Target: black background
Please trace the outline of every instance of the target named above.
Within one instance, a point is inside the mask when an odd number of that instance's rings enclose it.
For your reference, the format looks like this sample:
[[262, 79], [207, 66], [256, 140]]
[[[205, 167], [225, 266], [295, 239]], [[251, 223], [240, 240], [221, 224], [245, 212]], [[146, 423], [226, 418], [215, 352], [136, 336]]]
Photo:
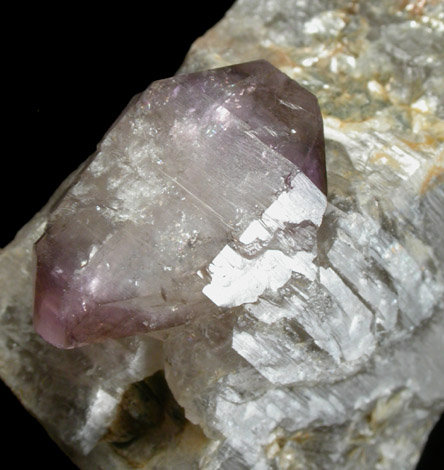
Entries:
[[[96, 145], [132, 97], [146, 88], [151, 81], [173, 75], [180, 66], [192, 42], [220, 19], [234, 1], [157, 3], [144, 2], [142, 8], [129, 2], [115, 7], [107, 6], [100, 10], [72, 4], [61, 10], [41, 6], [17, 8], [3, 17], [7, 31], [3, 41], [3, 74], [4, 82], [2, 108], [4, 118], [0, 193], [2, 225], [0, 232], [0, 246], [5, 246], [22, 226], [43, 206], [65, 177], [94, 152]], [[49, 438], [38, 422], [28, 414], [4, 384], [0, 383], [1, 407], [3, 414], [1, 437], [3, 462], [11, 461], [16, 468], [42, 465], [46, 468], [68, 470], [76, 468]], [[441, 469], [444, 458], [444, 420], [442, 419], [431, 437], [417, 470]]]

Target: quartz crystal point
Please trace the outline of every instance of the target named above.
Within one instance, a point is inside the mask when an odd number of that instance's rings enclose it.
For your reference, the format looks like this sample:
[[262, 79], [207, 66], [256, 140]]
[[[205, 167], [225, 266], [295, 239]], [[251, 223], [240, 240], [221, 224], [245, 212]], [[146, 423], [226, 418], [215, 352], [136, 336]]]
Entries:
[[[198, 174], [190, 174], [184, 160], [166, 158], [185, 131], [185, 119], [170, 124], [179, 104], [160, 122], [140, 128], [148, 111], [142, 101], [172, 81], [160, 82], [139, 98], [105, 138], [96, 157], [71, 176], [0, 254], [0, 376], [81, 470], [188, 469], [211, 470], [414, 470], [429, 432], [444, 409], [444, 12], [444, 2], [376, 0], [369, 2], [346, 2], [339, 0], [238, 0], [220, 23], [195, 42], [178, 73], [183, 74], [264, 58], [317, 95], [323, 117], [328, 181], [328, 205], [318, 230], [325, 200], [307, 176], [275, 151], [261, 139], [274, 137], [264, 129], [257, 140], [258, 128], [239, 119], [256, 145], [264, 144], [264, 172], [239, 175], [245, 160], [233, 157], [235, 148], [247, 149], [247, 140], [221, 144], [222, 124], [194, 127], [195, 135], [214, 135], [215, 140], [181, 139], [182, 158], [199, 158]], [[158, 269], [153, 260], [162, 258], [159, 281], [146, 272], [166, 316], [174, 314], [174, 292], [193, 307], [192, 320], [163, 331], [104, 341], [69, 350], [56, 349], [32, 329], [33, 246], [47, 228], [47, 238], [64, 208], [84, 221], [73, 252], [89, 255], [88, 236], [112, 244], [121, 258], [113, 268], [121, 271], [115, 297], [143, 257], [147, 271]], [[167, 399], [162, 412], [143, 391], [163, 378], [183, 413]], [[175, 205], [159, 203], [174, 200], [173, 184], [177, 192], [176, 202], [194, 201], [196, 225], [189, 229], [183, 224], [190, 214], [174, 212]], [[113, 230], [90, 231], [87, 212], [103, 218]], [[134, 225], [143, 215], [158, 226], [134, 236]], [[98, 187], [117, 192], [114, 202], [95, 201]], [[97, 252], [78, 272], [92, 275], [101, 255]], [[290, 177], [278, 177], [277, 162], [291, 167]], [[199, 98], [211, 103], [209, 82]], [[218, 150], [218, 166], [211, 163], [211, 148]], [[75, 217], [66, 225], [66, 234], [74, 234]], [[175, 84], [203, 75], [177, 76]], [[164, 174], [173, 176], [167, 184], [157, 187]], [[193, 93], [182, 99], [195, 102], [195, 88]], [[192, 192], [181, 195], [179, 183]], [[77, 203], [68, 208], [66, 202], [77, 197]], [[274, 109], [268, 102], [264, 114]]]
[[[266, 61], [256, 61], [197, 73], [187, 74], [156, 82], [132, 102], [101, 142], [97, 152], [79, 173], [69, 188], [52, 207], [46, 230], [35, 246], [36, 266], [34, 325], [40, 335], [55, 346], [70, 348], [111, 337], [123, 337], [177, 325], [202, 312], [210, 313], [219, 307], [236, 306], [255, 301], [265, 292], [272, 292], [284, 285], [296, 269], [310, 270], [313, 228], [319, 226], [325, 209], [326, 177], [322, 120], [316, 97]], [[292, 237], [299, 232], [309, 238], [307, 247], [284, 241], [286, 227]], [[260, 254], [268, 246], [274, 248]]]

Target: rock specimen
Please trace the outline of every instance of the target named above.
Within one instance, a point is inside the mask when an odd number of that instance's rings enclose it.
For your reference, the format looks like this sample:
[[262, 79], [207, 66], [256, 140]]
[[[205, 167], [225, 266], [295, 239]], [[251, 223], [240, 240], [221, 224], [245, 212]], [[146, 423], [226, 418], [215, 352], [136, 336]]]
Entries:
[[[297, 213], [300, 219], [276, 228], [268, 214], [275, 203], [289, 198], [301, 177], [320, 202], [323, 196], [302, 172], [295, 174], [282, 189], [270, 188], [269, 199], [238, 226], [219, 232], [211, 239], [220, 242], [202, 269], [198, 286], [209, 309], [172, 328], [69, 350], [54, 349], [32, 331], [32, 247], [57, 216], [56, 202], [63, 204], [90, 169], [84, 168], [65, 183], [48, 206], [33, 219], [1, 254], [0, 272], [1, 375], [81, 469], [190, 468], [209, 469], [402, 470], [414, 468], [427, 434], [444, 408], [444, 218], [443, 154], [444, 150], [444, 31], [442, 2], [376, 1], [372, 2], [240, 0], [217, 26], [194, 44], [180, 74], [264, 58], [317, 95], [324, 118], [329, 201], [320, 228], [321, 206], [315, 214]], [[206, 241], [184, 237], [179, 225], [177, 237], [178, 248]], [[136, 198], [127, 196], [133, 205], [118, 207], [122, 214], [134, 215]], [[122, 145], [138, 147], [137, 125], [133, 137]], [[158, 394], [168, 386], [172, 394], [160, 400]], [[158, 299], [167, 304], [170, 286]], [[216, 205], [224, 188], [213, 191]], [[174, 266], [164, 264], [170, 280]], [[205, 222], [221, 219], [204, 213]], [[293, 163], [281, 157], [282, 164], [294, 168]], [[190, 278], [188, 296], [195, 296]], [[108, 167], [94, 169], [105, 176]], [[172, 240], [157, 240], [159, 248]], [[86, 163], [94, 168], [100, 158]], [[106, 139], [100, 148], [114, 143]], [[235, 238], [223, 239], [229, 231]]]
[[[96, 155], [79, 173], [74, 183], [53, 206], [44, 235], [36, 244], [37, 264], [34, 323], [38, 332], [49, 342], [60, 347], [71, 347], [111, 337], [123, 337], [182, 324], [192, 315], [216, 310], [206, 296], [218, 306], [233, 306], [256, 301], [264, 291], [276, 292], [296, 272], [312, 262], [313, 227], [320, 225], [325, 208], [326, 176], [322, 120], [316, 98], [266, 61], [258, 61], [157, 81], [131, 104], [102, 142]], [[238, 252], [227, 244], [231, 239]]]

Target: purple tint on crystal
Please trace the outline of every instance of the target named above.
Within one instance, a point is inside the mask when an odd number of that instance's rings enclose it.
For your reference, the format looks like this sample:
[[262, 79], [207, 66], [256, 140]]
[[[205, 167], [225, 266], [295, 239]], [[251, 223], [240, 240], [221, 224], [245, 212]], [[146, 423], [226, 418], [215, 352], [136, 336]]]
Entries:
[[232, 85], [229, 98], [224, 101], [223, 106], [236, 116], [246, 122], [255, 136], [268, 146], [282, 155], [293, 163], [311, 179], [314, 184], [326, 194], [327, 190], [326, 181], [325, 158], [323, 128], [322, 118], [316, 97], [303, 88], [283, 73], [276, 73], [276, 69], [264, 60], [240, 65], [238, 69], [245, 73], [248, 77]]
[[264, 60], [171, 78], [155, 82], [139, 97], [133, 100], [102, 141], [96, 154], [83, 168], [73, 183], [52, 208], [45, 233], [35, 245], [37, 259], [34, 312], [34, 326], [43, 338], [58, 347], [69, 348], [110, 338], [124, 337], [178, 325], [198, 314], [216, 312], [218, 308], [201, 292], [207, 281], [204, 273], [210, 262], [230, 240], [235, 239], [275, 201], [276, 195], [285, 190], [289, 177], [301, 171], [314, 183], [312, 191], [327, 193], [322, 119], [316, 97]]

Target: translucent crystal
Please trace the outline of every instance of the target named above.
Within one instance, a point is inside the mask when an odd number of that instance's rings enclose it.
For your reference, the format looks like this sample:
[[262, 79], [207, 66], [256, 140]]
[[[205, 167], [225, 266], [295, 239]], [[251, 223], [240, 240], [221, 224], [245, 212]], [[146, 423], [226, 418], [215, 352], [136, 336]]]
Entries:
[[[45, 339], [56, 346], [68, 348], [110, 337], [122, 337], [181, 324], [194, 315], [211, 311], [228, 301], [215, 298], [227, 295], [230, 285], [223, 288], [217, 280], [207, 287], [205, 269], [215, 256], [215, 266], [224, 261], [230, 239], [246, 245], [269, 243], [278, 229], [308, 221], [320, 225], [325, 206], [326, 177], [322, 120], [316, 98], [269, 63], [258, 61], [176, 77], [154, 83], [132, 103], [106, 136], [96, 153], [52, 209], [46, 231], [36, 245], [37, 263], [34, 317], [35, 328]], [[241, 272], [244, 282], [236, 278], [233, 295], [254, 299], [266, 289], [275, 289], [287, 280], [300, 261], [270, 250], [265, 257], [251, 263], [251, 270]], [[252, 276], [257, 278], [257, 288], [252, 290], [241, 283], [250, 283]], [[283, 281], [275, 281], [273, 269], [282, 271]], [[225, 267], [219, 267], [216, 276], [226, 278]], [[249, 263], [242, 255], [236, 255], [236, 262]], [[270, 268], [270, 279], [263, 278], [266, 265]], [[239, 297], [231, 302], [243, 303]]]
[[[32, 329], [32, 247], [45, 230], [64, 194], [69, 194], [88, 169], [83, 168], [64, 183], [50, 201], [0, 254], [0, 375], [80, 469], [132, 470], [136, 467], [145, 469], [258, 470], [413, 470], [429, 433], [444, 408], [444, 188], [443, 139], [444, 119], [444, 2], [387, 1], [349, 2], [334, 0], [239, 0], [217, 26], [195, 42], [179, 74], [264, 58], [317, 95], [323, 115], [328, 181], [328, 204], [320, 226], [325, 200], [302, 171], [283, 181], [267, 206], [253, 211], [238, 228], [216, 225], [222, 236], [197, 273], [205, 305], [191, 320], [167, 329], [67, 350], [56, 349]], [[276, 209], [303, 192], [292, 193], [303, 179], [312, 201], [319, 197], [314, 213], [284, 213], [306, 219], [301, 222], [274, 225]], [[137, 125], [129, 126], [127, 141], [105, 139], [99, 152], [116, 145], [137, 150]], [[165, 391], [164, 409], [149, 399], [159, 386]], [[118, 207], [123, 221], [136, 215], [136, 209], [125, 211], [124, 201], [136, 201], [128, 196]], [[176, 233], [169, 232], [155, 246], [172, 246]], [[176, 276], [174, 264], [163, 263], [161, 274]], [[215, 182], [213, 202], [227, 194]], [[266, 192], [265, 177], [251, 189]], [[158, 139], [168, 146], [172, 136], [167, 131]], [[142, 258], [149, 244], [138, 242]], [[148, 128], [143, 140], [158, 134]], [[131, 184], [121, 187], [130, 194]]]

